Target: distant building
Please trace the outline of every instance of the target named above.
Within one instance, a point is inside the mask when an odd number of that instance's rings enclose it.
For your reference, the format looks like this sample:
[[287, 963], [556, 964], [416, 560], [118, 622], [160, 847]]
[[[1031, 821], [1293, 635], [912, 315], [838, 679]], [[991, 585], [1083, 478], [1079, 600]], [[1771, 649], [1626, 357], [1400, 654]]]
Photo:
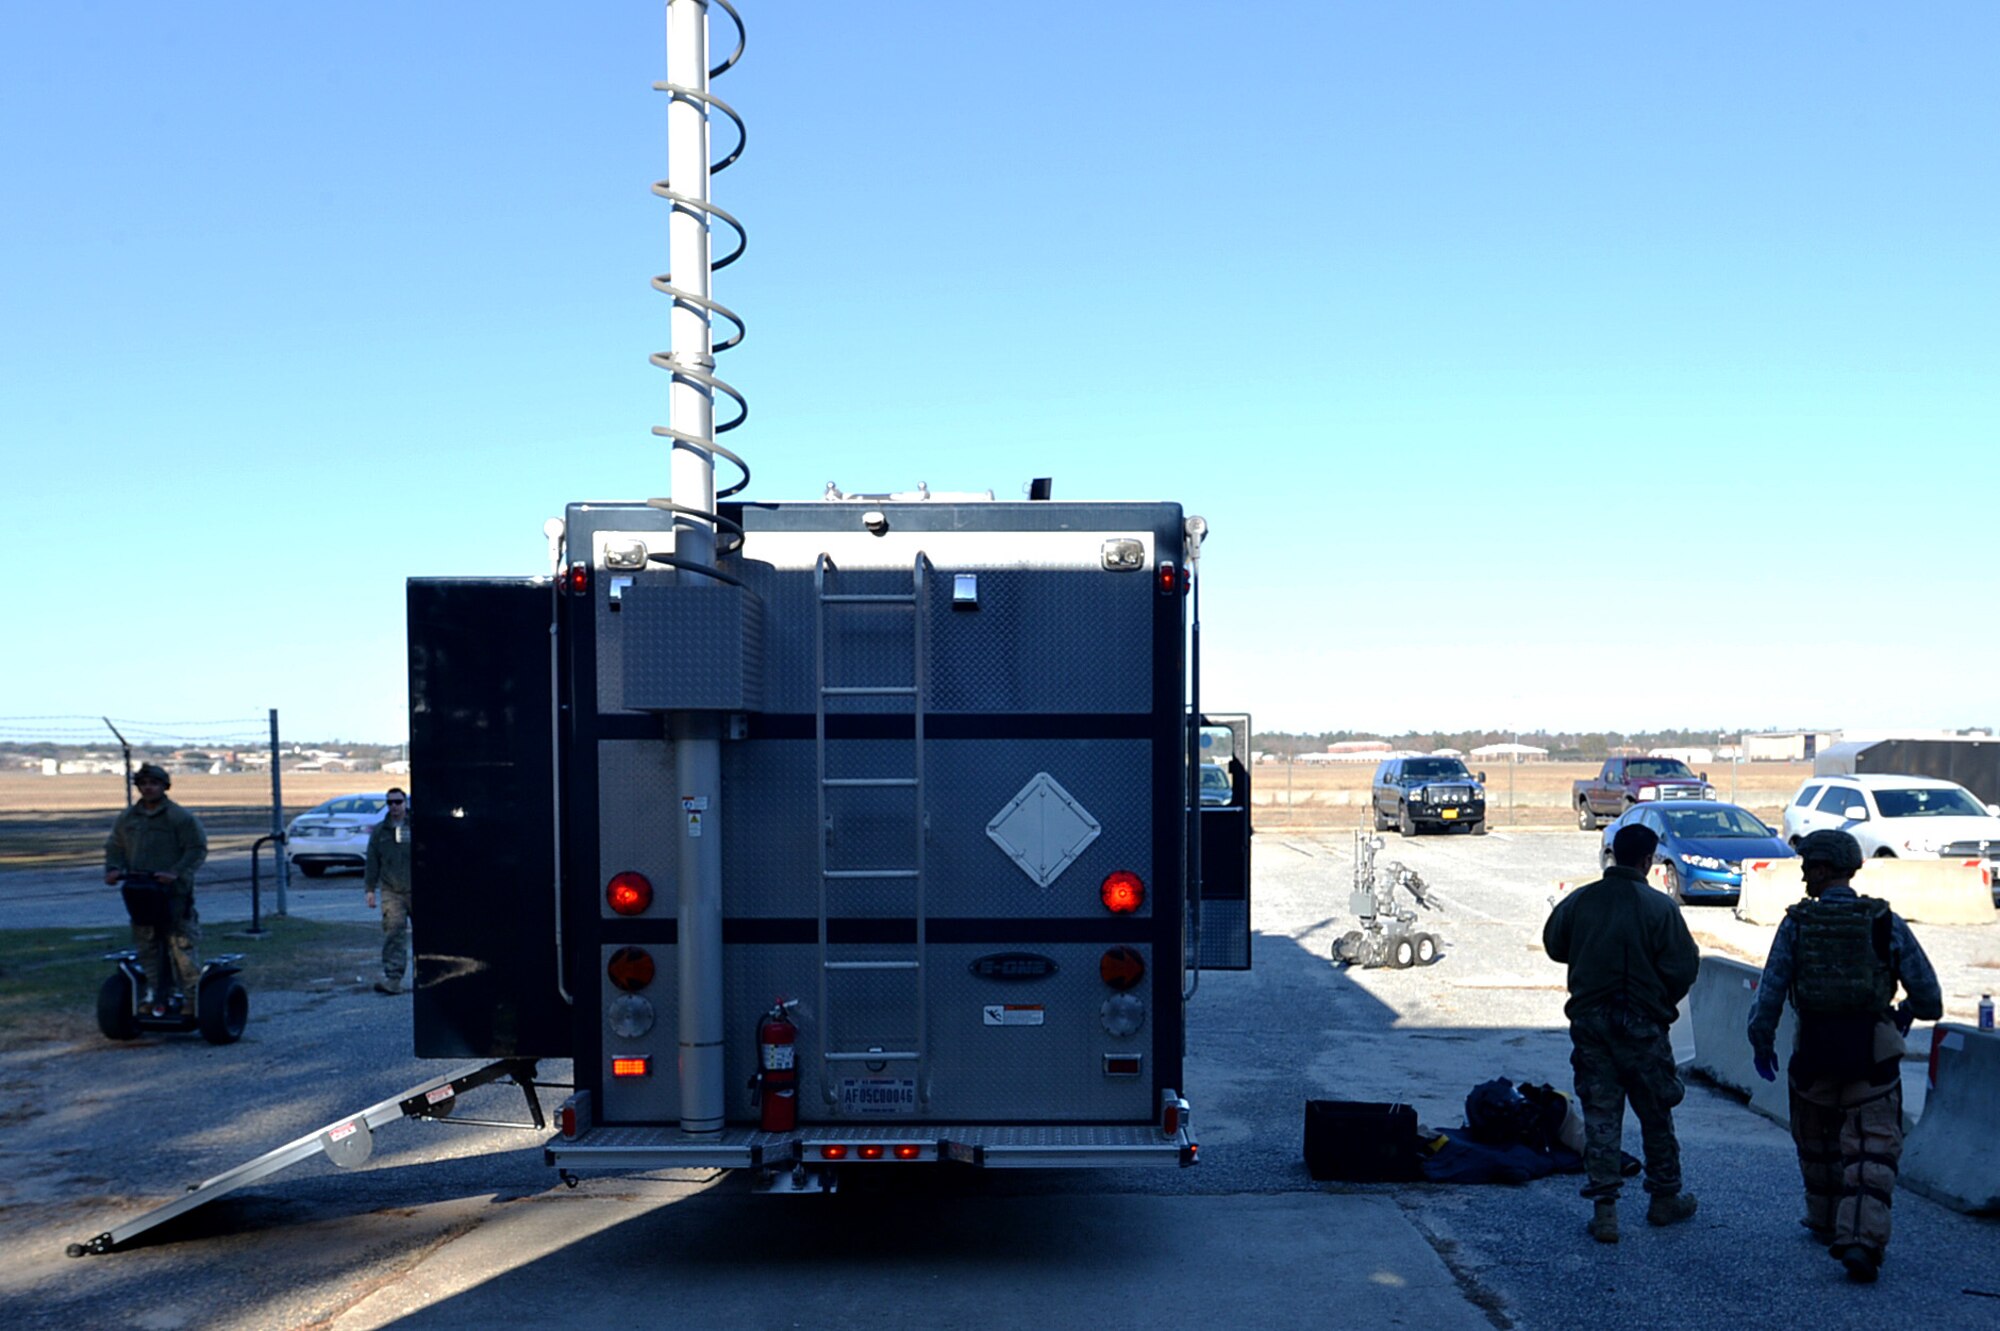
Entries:
[[1775, 761], [1796, 762], [1806, 760], [1808, 738], [1812, 741], [1813, 751], [1817, 752], [1830, 747], [1838, 737], [1838, 732], [1826, 731], [1782, 731], [1778, 732], [1746, 733], [1741, 739], [1743, 758], [1748, 761]]
[[1692, 767], [1713, 763], [1718, 755], [1711, 748], [1693, 747], [1685, 748], [1655, 748], [1650, 750], [1647, 756], [1658, 758], [1677, 759]]
[[1475, 758], [1503, 758], [1523, 762], [1547, 760], [1549, 752], [1546, 748], [1521, 743], [1498, 743], [1473, 748], [1469, 755]]

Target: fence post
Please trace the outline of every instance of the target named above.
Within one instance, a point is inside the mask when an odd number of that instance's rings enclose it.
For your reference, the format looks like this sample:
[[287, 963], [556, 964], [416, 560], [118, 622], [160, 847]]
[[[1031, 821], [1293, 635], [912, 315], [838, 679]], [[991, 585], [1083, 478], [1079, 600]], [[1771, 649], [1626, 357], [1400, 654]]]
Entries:
[[285, 852], [283, 809], [281, 788], [278, 708], [270, 708], [269, 716], [272, 798], [272, 834], [278, 848], [276, 854], [277, 909], [274, 914], [282, 917], [288, 914], [289, 860]]

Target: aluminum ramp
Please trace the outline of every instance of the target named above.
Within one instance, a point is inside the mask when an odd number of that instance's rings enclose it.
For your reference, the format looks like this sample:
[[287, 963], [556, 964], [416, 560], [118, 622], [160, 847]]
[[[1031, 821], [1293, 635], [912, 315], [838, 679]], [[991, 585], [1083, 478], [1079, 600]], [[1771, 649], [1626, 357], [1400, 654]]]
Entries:
[[533, 1124], [490, 1120], [454, 1119], [460, 1126], [495, 1126], [544, 1129], [547, 1123], [534, 1092], [534, 1061], [507, 1058], [467, 1072], [436, 1077], [352, 1115], [348, 1115], [250, 1161], [190, 1187], [182, 1196], [86, 1241], [67, 1245], [67, 1254], [72, 1257], [112, 1252], [144, 1233], [221, 1196], [323, 1153], [339, 1167], [355, 1167], [370, 1158], [374, 1131], [402, 1118], [445, 1120], [463, 1092], [509, 1077], [524, 1090]]

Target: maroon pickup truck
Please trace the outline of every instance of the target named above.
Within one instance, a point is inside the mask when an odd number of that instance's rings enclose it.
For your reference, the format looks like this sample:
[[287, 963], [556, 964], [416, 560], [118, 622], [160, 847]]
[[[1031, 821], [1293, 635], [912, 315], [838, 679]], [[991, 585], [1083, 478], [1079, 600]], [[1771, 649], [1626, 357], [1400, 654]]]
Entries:
[[1573, 799], [1579, 828], [1593, 831], [1632, 808], [1637, 803], [1659, 800], [1710, 799], [1715, 795], [1704, 774], [1696, 776], [1682, 760], [1665, 758], [1613, 758], [1606, 761], [1596, 777], [1573, 782]]

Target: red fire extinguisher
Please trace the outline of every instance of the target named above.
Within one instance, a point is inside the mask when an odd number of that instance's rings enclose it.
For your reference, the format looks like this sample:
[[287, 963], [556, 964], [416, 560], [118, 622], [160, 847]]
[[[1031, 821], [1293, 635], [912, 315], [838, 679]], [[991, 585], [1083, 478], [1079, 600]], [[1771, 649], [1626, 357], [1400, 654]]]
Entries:
[[760, 1127], [766, 1132], [791, 1132], [797, 1126], [797, 1084], [796, 1045], [798, 1030], [787, 1014], [798, 1002], [781, 998], [760, 1020], [757, 1030], [759, 1057], [758, 1087], [761, 1104]]

